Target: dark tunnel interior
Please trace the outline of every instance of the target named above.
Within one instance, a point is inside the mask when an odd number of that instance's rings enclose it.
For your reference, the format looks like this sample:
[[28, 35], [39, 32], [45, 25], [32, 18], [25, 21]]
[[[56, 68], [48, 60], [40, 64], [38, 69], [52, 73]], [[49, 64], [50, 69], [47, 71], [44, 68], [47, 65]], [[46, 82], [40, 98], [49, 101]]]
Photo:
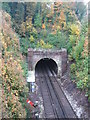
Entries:
[[44, 58], [39, 61], [37, 63], [35, 67], [35, 73], [38, 73], [36, 72], [41, 70], [42, 72], [42, 68], [45, 69], [47, 67], [48, 70], [53, 71], [54, 71], [54, 72], [57, 76], [58, 71], [58, 67], [56, 63], [53, 59], [48, 58]]

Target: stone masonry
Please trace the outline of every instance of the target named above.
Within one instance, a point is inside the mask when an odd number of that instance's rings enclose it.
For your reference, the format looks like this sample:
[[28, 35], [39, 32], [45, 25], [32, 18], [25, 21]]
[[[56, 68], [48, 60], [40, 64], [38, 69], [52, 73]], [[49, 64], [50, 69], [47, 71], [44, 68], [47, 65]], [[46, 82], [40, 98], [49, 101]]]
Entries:
[[62, 76], [65, 72], [67, 68], [67, 50], [66, 49], [56, 50], [47, 50], [41, 49], [43, 50], [39, 49], [35, 49], [29, 48], [28, 51], [28, 67], [29, 71], [35, 71], [35, 67], [38, 62], [39, 61], [44, 58], [48, 58], [54, 60], [56, 63], [58, 67], [58, 76]]

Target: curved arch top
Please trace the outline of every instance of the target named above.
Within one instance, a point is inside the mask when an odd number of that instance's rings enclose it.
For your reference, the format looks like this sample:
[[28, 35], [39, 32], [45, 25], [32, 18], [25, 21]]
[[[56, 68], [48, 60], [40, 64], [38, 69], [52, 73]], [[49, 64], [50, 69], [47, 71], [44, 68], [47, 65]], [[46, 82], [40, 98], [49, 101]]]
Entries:
[[58, 69], [58, 75], [61, 76], [64, 74], [67, 68], [67, 50], [65, 49], [53, 51], [51, 50], [42, 50], [28, 49], [28, 69], [31, 70], [35, 71], [35, 67], [39, 60], [40, 61], [42, 59], [47, 59], [45, 58], [52, 59], [54, 62], [55, 60], [56, 65], [57, 63]]
[[40, 65], [43, 61], [43, 64], [47, 64], [48, 66], [52, 67], [52, 68], [57, 75], [58, 73], [58, 65], [57, 64], [53, 59], [49, 58], [42, 58], [44, 59], [40, 59], [35, 65], [35, 70], [36, 72], [36, 68], [41, 66]]

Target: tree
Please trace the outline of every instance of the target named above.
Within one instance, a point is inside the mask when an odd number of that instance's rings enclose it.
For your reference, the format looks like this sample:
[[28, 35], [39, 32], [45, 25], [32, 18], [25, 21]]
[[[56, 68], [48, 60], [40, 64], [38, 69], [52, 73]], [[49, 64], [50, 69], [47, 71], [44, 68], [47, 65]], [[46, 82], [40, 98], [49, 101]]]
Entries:
[[11, 10], [8, 3], [7, 2], [3, 2], [1, 5], [3, 6], [1, 6], [3, 10], [4, 10], [8, 13], [12, 12], [11, 11]]
[[73, 11], [74, 9], [75, 13], [80, 21], [81, 21], [84, 16], [86, 13], [86, 4], [85, 6], [84, 2], [75, 2], [75, 3], [72, 9]]

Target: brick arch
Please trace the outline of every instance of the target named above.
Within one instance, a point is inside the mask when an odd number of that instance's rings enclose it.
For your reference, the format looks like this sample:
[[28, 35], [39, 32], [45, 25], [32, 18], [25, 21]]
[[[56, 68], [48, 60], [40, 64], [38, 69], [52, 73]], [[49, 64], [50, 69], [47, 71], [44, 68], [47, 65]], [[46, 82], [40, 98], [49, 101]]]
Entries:
[[55, 51], [49, 50], [37, 50], [29, 48], [28, 51], [28, 65], [29, 71], [32, 70], [30, 71], [35, 71], [35, 66], [37, 63], [39, 61], [44, 58], [49, 58], [55, 61], [58, 67], [58, 75], [61, 76], [65, 73], [67, 66], [67, 53], [66, 49], [59, 50]]
[[52, 62], [56, 65], [57, 69], [57, 75], [58, 73], [58, 66], [57, 61], [52, 59], [53, 58], [43, 58], [41, 59], [35, 63], [34, 69], [34, 71], [38, 63], [42, 60], [47, 59], [51, 61], [54, 61]]
[[[35, 63], [33, 67], [34, 70], [36, 65], [40, 60], [45, 59], [46, 58], [42, 57], [40, 58], [39, 59], [35, 61]], [[58, 67], [58, 62], [56, 61], [57, 60], [50, 57], [48, 58], [47, 56], [47, 59], [50, 59], [54, 61], [57, 65]]]

